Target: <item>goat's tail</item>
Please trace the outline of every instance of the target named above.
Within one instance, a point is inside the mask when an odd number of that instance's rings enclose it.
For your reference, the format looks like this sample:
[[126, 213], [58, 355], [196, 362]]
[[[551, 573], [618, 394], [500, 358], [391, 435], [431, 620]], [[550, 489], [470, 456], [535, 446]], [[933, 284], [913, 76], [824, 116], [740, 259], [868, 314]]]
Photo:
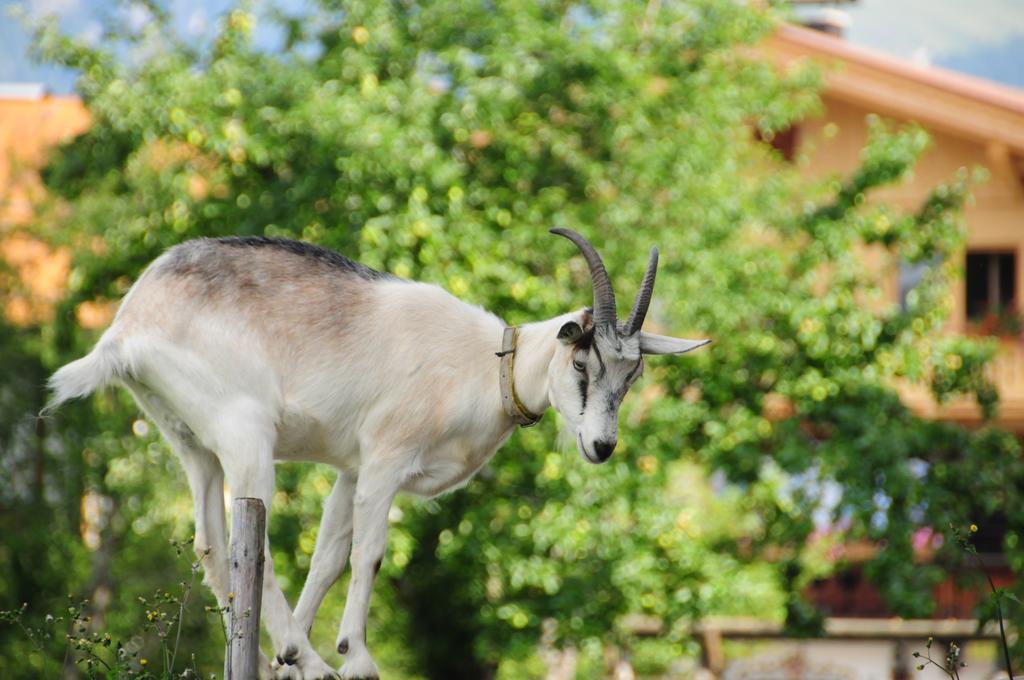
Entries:
[[51, 376], [47, 383], [52, 395], [40, 415], [46, 415], [69, 400], [86, 396], [109, 383], [124, 372], [119, 341], [105, 334], [89, 354], [62, 367]]

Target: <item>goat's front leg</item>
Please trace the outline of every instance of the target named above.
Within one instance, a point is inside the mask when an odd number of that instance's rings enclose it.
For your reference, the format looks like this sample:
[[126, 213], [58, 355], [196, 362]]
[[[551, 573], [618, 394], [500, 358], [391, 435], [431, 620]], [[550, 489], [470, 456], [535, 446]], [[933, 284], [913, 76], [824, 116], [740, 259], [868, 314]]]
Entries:
[[352, 539], [352, 525], [353, 503], [356, 488], [355, 476], [339, 471], [337, 479], [331, 492], [325, 501], [310, 570], [294, 613], [295, 621], [308, 635], [319, 607], [327, 592], [337, 579], [348, 560]]
[[340, 671], [342, 678], [349, 679], [379, 678], [379, 673], [366, 645], [367, 618], [374, 579], [381, 566], [387, 543], [388, 515], [393, 500], [403, 481], [400, 470], [381, 461], [373, 461], [361, 471], [357, 482], [353, 508], [353, 538], [351, 560], [351, 578], [343, 616], [337, 640], [338, 652], [346, 655], [346, 661]]

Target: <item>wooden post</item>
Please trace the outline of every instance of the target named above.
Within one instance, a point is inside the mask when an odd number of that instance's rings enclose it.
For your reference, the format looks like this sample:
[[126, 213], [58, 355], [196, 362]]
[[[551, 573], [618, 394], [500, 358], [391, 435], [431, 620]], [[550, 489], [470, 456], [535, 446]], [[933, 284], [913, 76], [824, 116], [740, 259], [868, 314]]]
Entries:
[[225, 659], [225, 680], [251, 680], [258, 677], [260, 616], [265, 549], [266, 511], [262, 500], [254, 498], [237, 498], [233, 502], [230, 544], [230, 609], [228, 646]]

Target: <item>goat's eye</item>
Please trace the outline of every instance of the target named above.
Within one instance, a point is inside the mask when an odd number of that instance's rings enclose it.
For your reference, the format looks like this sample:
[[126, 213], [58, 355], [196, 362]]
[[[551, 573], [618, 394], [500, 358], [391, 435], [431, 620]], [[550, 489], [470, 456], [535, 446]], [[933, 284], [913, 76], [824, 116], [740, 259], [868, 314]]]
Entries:
[[578, 360], [574, 359], [572, 363], [575, 370], [579, 372], [584, 372], [586, 367], [584, 363]]

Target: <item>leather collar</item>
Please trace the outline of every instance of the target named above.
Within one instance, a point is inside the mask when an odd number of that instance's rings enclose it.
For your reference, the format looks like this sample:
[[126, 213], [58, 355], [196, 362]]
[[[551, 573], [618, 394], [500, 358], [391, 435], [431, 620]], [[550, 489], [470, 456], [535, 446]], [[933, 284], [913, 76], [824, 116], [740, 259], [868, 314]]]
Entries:
[[503, 409], [506, 414], [522, 427], [529, 427], [538, 423], [544, 414], [533, 414], [522, 402], [516, 393], [514, 383], [514, 359], [519, 331], [519, 327], [506, 327], [503, 334], [502, 345], [502, 351], [496, 354], [500, 358], [499, 377]]

